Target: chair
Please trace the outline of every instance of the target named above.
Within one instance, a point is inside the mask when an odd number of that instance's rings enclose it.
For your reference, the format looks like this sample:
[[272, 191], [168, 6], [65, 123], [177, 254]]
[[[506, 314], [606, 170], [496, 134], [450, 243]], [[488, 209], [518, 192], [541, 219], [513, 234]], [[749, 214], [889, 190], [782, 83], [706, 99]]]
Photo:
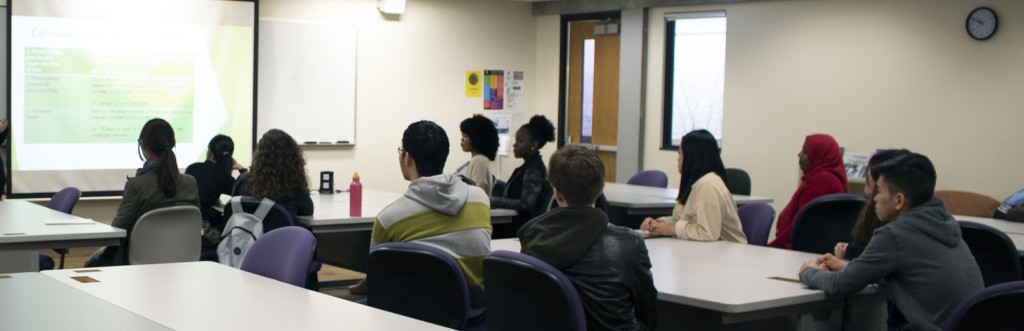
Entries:
[[762, 246], [766, 246], [775, 215], [775, 210], [769, 205], [765, 203], [751, 203], [739, 207], [737, 211], [742, 224], [742, 229], [747, 238], [748, 244]]
[[867, 201], [864, 197], [854, 194], [844, 194], [825, 195], [812, 200], [801, 209], [794, 222], [791, 239], [791, 246], [793, 250], [822, 254], [834, 252], [835, 245], [839, 242], [849, 242], [851, 238], [851, 231]]
[[504, 180], [496, 179], [493, 186], [491, 194], [492, 197], [502, 197], [504, 193], [504, 190], [507, 184]]
[[934, 196], [942, 199], [949, 214], [990, 218], [994, 216], [996, 210], [1001, 204], [1001, 202], [991, 197], [981, 194], [963, 191], [939, 190], [934, 192]]
[[1024, 281], [1015, 281], [989, 287], [973, 295], [959, 304], [946, 321], [943, 328], [944, 331], [991, 330], [1012, 330], [1019, 329], [1024, 323], [1024, 314], [1020, 314], [1020, 308], [1024, 306]]
[[487, 327], [488, 331], [523, 330], [565, 330], [586, 331], [586, 319], [581, 301], [575, 287], [563, 273], [545, 262], [530, 256], [508, 251], [493, 251], [484, 260], [484, 278], [488, 284], [485, 294], [487, 305]]
[[727, 187], [732, 194], [745, 195], [751, 195], [751, 180], [749, 174], [744, 170], [736, 168], [726, 168], [727, 183]]
[[634, 185], [639, 185], [664, 188], [667, 188], [668, 182], [668, 176], [663, 172], [659, 170], [648, 170], [635, 174], [628, 180], [627, 184]]
[[290, 226], [281, 228], [263, 235], [250, 247], [240, 268], [242, 270], [270, 278], [299, 287], [305, 287], [309, 269], [313, 259], [313, 253], [316, 243], [314, 236], [309, 230], [296, 226]]
[[[48, 203], [47, 207], [53, 210], [61, 212], [66, 214], [70, 214], [81, 196], [81, 191], [74, 187], [68, 187], [61, 190], [54, 195]], [[63, 269], [65, 256], [70, 250], [66, 248], [52, 249], [60, 255], [60, 261], [58, 269]]]
[[435, 247], [409, 242], [381, 243], [369, 254], [367, 273], [367, 302], [369, 306], [449, 328], [462, 329], [467, 327], [470, 306], [469, 291], [462, 269], [451, 255]]
[[195, 206], [176, 206], [160, 208], [147, 212], [140, 217], [132, 229], [128, 246], [128, 264], [149, 264], [198, 261], [200, 256], [202, 223], [200, 209]]
[[964, 241], [970, 249], [981, 271], [986, 287], [1008, 282], [1021, 280], [1021, 272], [1020, 257], [1014, 244], [1008, 236], [1001, 231], [987, 225], [972, 222], [958, 221]]
[[[292, 216], [282, 205], [276, 203], [264, 219], [263, 224], [264, 234], [280, 228], [295, 226], [294, 219]], [[309, 278], [305, 287], [314, 291], [319, 290], [318, 283], [317, 273], [322, 267], [322, 262], [316, 260], [310, 265]], [[241, 204], [244, 211], [250, 213], [255, 212], [259, 207], [262, 200], [249, 196], [243, 196]], [[229, 219], [233, 213], [232, 207], [229, 203], [224, 206], [224, 220]]]

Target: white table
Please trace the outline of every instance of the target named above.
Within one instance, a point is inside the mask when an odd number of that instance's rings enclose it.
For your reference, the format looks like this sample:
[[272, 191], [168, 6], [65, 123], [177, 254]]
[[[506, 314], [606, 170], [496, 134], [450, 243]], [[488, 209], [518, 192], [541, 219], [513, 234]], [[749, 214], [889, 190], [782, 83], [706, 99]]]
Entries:
[[[605, 183], [604, 193], [610, 206], [625, 208], [628, 215], [670, 215], [675, 205], [678, 194], [678, 189], [668, 188], [662, 188], [616, 183]], [[738, 206], [756, 202], [769, 203], [774, 202], [774, 198], [742, 195], [734, 195], [733, 199]]]
[[1017, 223], [999, 219], [978, 217], [958, 215], [953, 215], [956, 220], [961, 221], [968, 221], [987, 225], [1002, 231], [1007, 234], [1019, 234], [1024, 235], [1024, 223]]
[[86, 293], [37, 272], [0, 275], [0, 330], [51, 330], [106, 331], [167, 331], [171, 329]]
[[[159, 324], [178, 331], [195, 330], [325, 330], [334, 329], [357, 330], [451, 330], [446, 328], [305, 289], [211, 262], [181, 263], [125, 266], [90, 269], [100, 272], [79, 273], [84, 269], [44, 271], [44, 275]], [[70, 277], [87, 276], [100, 282], [82, 283]], [[121, 320], [111, 320], [107, 323], [116, 324]], [[63, 311], [51, 311], [59, 315]]]
[[[801, 329], [840, 329], [842, 323], [867, 322], [871, 325], [859, 325], [856, 329], [883, 329], [885, 316], [885, 291], [869, 287], [857, 295], [847, 297], [826, 295], [823, 291], [808, 288], [805, 284], [771, 279], [769, 277], [797, 279], [797, 271], [804, 262], [818, 258], [817, 254], [725, 242], [698, 242], [665, 238], [645, 239], [652, 265], [652, 273], [662, 306], [676, 307], [672, 311], [685, 310], [671, 314], [659, 314], [659, 320], [664, 315], [690, 314], [692, 323], [704, 324], [694, 329], [715, 329], [729, 324], [746, 323], [782, 316], [797, 315], [797, 327]], [[492, 241], [492, 250], [520, 251], [520, 241], [504, 239]], [[843, 309], [853, 305], [868, 309], [851, 310], [850, 313], [863, 317], [852, 321], [842, 321]], [[815, 315], [830, 315], [821, 321], [815, 321]]]
[[45, 225], [43, 220], [82, 219], [76, 216], [65, 214], [27, 201], [0, 201], [0, 273], [27, 272], [39, 272], [38, 251], [43, 249], [104, 246], [116, 246], [120, 244], [120, 239], [126, 236], [125, 230], [100, 223], [77, 225]]

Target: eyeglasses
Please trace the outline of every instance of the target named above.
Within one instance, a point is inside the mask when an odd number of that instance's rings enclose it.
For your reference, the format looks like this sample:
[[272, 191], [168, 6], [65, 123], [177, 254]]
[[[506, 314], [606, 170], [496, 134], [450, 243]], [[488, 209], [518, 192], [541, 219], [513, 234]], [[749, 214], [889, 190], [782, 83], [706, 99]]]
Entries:
[[403, 148], [402, 147], [398, 147], [398, 149], [397, 149], [400, 156], [402, 156], [405, 152]]

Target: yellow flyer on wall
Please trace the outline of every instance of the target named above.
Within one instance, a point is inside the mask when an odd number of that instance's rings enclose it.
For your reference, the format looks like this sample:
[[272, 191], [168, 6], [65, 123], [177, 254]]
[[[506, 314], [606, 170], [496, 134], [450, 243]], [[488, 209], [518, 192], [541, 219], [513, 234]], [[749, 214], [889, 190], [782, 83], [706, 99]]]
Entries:
[[482, 71], [466, 71], [466, 97], [481, 97], [482, 77]]

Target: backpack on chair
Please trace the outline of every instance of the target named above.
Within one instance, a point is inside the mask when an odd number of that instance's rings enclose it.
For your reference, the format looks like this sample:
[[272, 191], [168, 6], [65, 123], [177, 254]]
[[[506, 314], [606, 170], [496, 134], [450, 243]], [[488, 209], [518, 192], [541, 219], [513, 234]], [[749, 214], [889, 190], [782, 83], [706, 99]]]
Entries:
[[263, 221], [275, 204], [274, 200], [264, 198], [255, 212], [251, 214], [245, 212], [241, 205], [241, 196], [235, 196], [230, 201], [233, 213], [226, 223], [224, 232], [217, 250], [220, 263], [235, 268], [240, 268], [247, 252], [252, 245], [263, 233]]

